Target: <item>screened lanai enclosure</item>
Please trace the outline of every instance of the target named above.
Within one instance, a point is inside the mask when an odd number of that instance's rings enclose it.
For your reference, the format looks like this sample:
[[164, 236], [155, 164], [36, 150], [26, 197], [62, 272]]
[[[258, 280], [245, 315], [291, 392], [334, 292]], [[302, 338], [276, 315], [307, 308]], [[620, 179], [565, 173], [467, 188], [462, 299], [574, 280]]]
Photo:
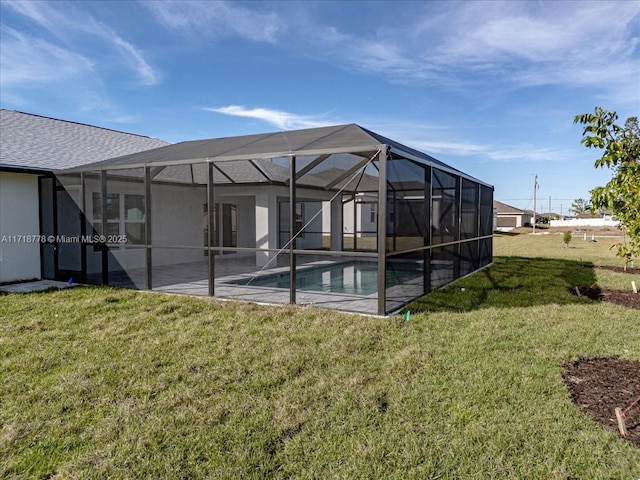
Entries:
[[[275, 133], [183, 142], [58, 173], [57, 181], [44, 179], [40, 188], [57, 198], [53, 206], [43, 206], [43, 235], [50, 229], [80, 236], [81, 242], [43, 246], [43, 258], [56, 252], [55, 268], [84, 282], [259, 302], [309, 304], [362, 313], [383, 315], [393, 313], [414, 299], [492, 263], [492, 187], [424, 154], [354, 124]], [[72, 205], [80, 210], [81, 216], [65, 214]]]

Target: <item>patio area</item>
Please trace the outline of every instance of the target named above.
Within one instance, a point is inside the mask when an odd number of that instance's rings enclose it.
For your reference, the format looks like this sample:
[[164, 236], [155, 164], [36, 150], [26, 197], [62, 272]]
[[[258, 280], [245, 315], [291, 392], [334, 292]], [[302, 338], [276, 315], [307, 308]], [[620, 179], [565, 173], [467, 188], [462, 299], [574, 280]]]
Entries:
[[[289, 274], [288, 258], [284, 255], [274, 268], [256, 269], [254, 255], [225, 255], [215, 257], [215, 270], [214, 297], [266, 304], [290, 304], [290, 288], [254, 285], [282, 275], [287, 279]], [[208, 277], [208, 258], [201, 261], [153, 267], [152, 291], [199, 296], [209, 296]], [[375, 283], [367, 285], [356, 285], [366, 279], [352, 277], [342, 280], [347, 283], [346, 289], [363, 288], [375, 292], [365, 295], [360, 295], [330, 291], [314, 291], [298, 287], [296, 291], [296, 303], [300, 305], [310, 305], [377, 316], [377, 287]], [[299, 275], [313, 271], [325, 276], [325, 285], [315, 285], [321, 288], [327, 288], [332, 279], [327, 278], [327, 272], [342, 265], [348, 266], [359, 257], [348, 257], [332, 260], [328, 260], [319, 255], [312, 258], [307, 258], [305, 264], [297, 267], [296, 271]], [[145, 289], [146, 269], [131, 269], [126, 272], [112, 272], [110, 284], [130, 288]], [[405, 284], [387, 289], [387, 303], [395, 302], [398, 309], [415, 297]], [[422, 288], [421, 282], [414, 282], [418, 285]], [[375, 262], [367, 262], [374, 266]]]

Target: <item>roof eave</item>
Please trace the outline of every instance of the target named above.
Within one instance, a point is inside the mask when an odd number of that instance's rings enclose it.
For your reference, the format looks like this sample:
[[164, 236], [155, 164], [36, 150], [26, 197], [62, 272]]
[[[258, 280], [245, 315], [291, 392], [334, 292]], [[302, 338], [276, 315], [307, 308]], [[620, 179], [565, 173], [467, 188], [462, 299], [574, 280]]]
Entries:
[[0, 164], [0, 172], [17, 173], [29, 174], [46, 175], [51, 175], [55, 172], [51, 169], [32, 167], [27, 167], [12, 165], [4, 164]]

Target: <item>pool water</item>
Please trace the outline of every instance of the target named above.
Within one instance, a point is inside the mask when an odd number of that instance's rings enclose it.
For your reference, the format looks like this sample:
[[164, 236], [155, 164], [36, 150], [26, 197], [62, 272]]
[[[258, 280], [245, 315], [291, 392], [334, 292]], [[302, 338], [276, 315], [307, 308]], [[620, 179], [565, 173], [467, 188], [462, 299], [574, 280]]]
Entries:
[[[339, 293], [366, 296], [377, 293], [377, 264], [370, 262], [347, 262], [300, 269], [296, 273], [296, 290], [305, 291], [317, 291], [331, 293]], [[408, 282], [422, 277], [422, 271], [414, 265], [408, 265], [401, 270], [396, 264], [393, 269], [386, 272], [387, 288]], [[237, 281], [233, 283], [256, 286], [289, 289], [290, 273], [288, 272]]]

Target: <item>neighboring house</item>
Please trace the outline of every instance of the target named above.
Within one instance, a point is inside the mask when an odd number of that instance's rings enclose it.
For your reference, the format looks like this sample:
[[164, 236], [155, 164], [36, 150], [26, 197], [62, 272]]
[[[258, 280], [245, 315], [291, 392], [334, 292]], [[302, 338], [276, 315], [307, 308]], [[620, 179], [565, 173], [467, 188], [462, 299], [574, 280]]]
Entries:
[[67, 256], [69, 252], [67, 246], [55, 241], [47, 242], [48, 233], [55, 235], [64, 229], [69, 218], [52, 216], [41, 218], [40, 212], [70, 203], [68, 195], [55, 181], [53, 173], [61, 170], [88, 164], [114, 157], [168, 145], [167, 142], [143, 136], [67, 121], [4, 109], [0, 109], [0, 284], [25, 280], [56, 277], [56, 269], [63, 269], [66, 261], [76, 262]]
[[531, 226], [532, 220], [533, 212], [519, 209], [498, 201], [493, 200], [493, 204], [497, 217], [497, 231], [509, 231], [515, 228], [526, 226]]

